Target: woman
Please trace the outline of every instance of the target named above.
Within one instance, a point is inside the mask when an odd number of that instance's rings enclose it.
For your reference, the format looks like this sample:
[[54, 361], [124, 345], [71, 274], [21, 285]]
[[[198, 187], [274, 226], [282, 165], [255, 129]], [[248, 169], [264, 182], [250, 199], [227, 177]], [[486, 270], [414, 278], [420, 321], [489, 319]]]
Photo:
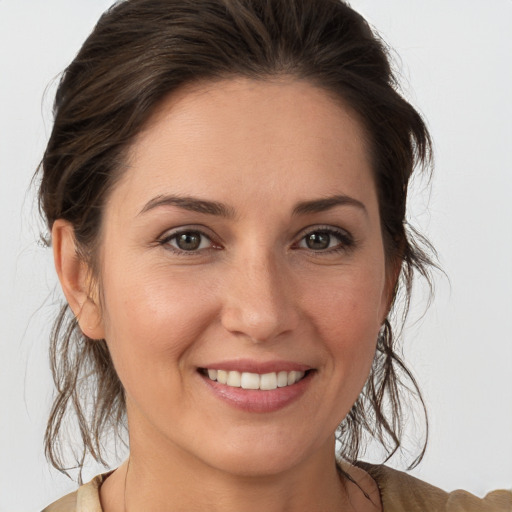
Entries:
[[[63, 78], [57, 94], [54, 128], [42, 163], [40, 202], [51, 232], [57, 272], [73, 317], [66, 306], [56, 322], [52, 350], [58, 393], [47, 430], [47, 454], [56, 467], [64, 468], [56, 443], [68, 408], [77, 413], [86, 453], [101, 461], [101, 437], [108, 425], [121, 426], [126, 413], [131, 456], [117, 471], [101, 476], [46, 510], [358, 510], [443, 510], [448, 506], [507, 511], [511, 494], [497, 491], [482, 501], [467, 495], [449, 495], [397, 472], [356, 462], [365, 431], [382, 441], [391, 454], [400, 444], [400, 375], [411, 377], [394, 352], [390, 315], [401, 278], [407, 301], [414, 269], [426, 275], [430, 260], [404, 228], [407, 184], [415, 166], [428, 164], [430, 141], [420, 115], [396, 93], [384, 48], [359, 15], [336, 0], [314, 1], [180, 1], [128, 0], [111, 9], [102, 19]], [[87, 384], [93, 386], [90, 401], [83, 400]], [[341, 446], [335, 459], [336, 434]]]

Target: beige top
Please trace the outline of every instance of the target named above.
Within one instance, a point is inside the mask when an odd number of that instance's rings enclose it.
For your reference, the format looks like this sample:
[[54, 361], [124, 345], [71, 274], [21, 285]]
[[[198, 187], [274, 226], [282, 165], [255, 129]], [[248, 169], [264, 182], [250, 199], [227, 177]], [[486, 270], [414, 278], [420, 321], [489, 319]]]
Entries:
[[[377, 483], [380, 491], [384, 512], [512, 512], [512, 490], [500, 490], [492, 492], [482, 499], [476, 497], [468, 492], [459, 490], [449, 493], [442, 490], [402, 472], [383, 466], [377, 466], [364, 463], [357, 464], [368, 472]], [[98, 476], [72, 493], [65, 496], [46, 508], [41, 512], [103, 512], [99, 496], [99, 489], [103, 481], [109, 473]]]

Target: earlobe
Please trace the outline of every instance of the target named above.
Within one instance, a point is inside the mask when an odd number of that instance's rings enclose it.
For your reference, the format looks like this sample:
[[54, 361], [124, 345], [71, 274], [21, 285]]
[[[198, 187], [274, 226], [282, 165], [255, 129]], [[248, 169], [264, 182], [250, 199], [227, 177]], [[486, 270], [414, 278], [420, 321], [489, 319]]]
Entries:
[[52, 230], [52, 239], [54, 263], [63, 292], [72, 311], [77, 319], [82, 332], [91, 339], [104, 339], [104, 331], [99, 302], [97, 294], [92, 295], [92, 280], [89, 266], [78, 254], [73, 226], [69, 222], [58, 218], [54, 223]]

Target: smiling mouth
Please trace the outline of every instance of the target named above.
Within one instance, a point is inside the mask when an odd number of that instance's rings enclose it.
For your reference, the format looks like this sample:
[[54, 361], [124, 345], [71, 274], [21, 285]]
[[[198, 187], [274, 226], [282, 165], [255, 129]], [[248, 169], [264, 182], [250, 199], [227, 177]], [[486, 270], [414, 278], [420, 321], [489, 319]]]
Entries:
[[262, 374], [247, 372], [230, 371], [213, 369], [200, 369], [199, 372], [206, 376], [211, 380], [230, 387], [246, 389], [247, 390], [273, 390], [286, 387], [291, 386], [300, 381], [310, 372], [308, 371], [287, 371], [273, 372]]

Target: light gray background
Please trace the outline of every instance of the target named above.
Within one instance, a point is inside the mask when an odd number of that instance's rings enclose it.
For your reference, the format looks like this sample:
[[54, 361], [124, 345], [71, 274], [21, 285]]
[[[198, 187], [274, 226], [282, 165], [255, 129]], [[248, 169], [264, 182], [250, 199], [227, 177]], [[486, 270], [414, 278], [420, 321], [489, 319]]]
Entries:
[[[352, 5], [366, 15], [400, 56], [406, 96], [426, 115], [435, 143], [437, 166], [431, 189], [420, 183], [411, 203], [411, 218], [432, 238], [450, 282], [438, 275], [436, 301], [422, 318], [425, 291], [419, 290], [412, 317], [417, 321], [406, 330], [405, 353], [424, 392], [431, 419], [431, 439], [425, 460], [413, 473], [445, 489], [463, 488], [480, 495], [495, 487], [512, 487], [512, 205], [511, 124], [512, 0], [352, 0]], [[60, 297], [52, 267], [50, 251], [37, 245], [39, 226], [30, 179], [42, 153], [51, 125], [50, 113], [52, 80], [71, 60], [101, 12], [112, 2], [107, 0], [0, 0], [0, 461], [0, 512], [36, 510], [74, 487], [73, 483], [49, 468], [42, 454], [42, 435], [52, 392], [47, 360], [48, 332]], [[86, 472], [87, 478], [100, 470], [92, 466]], [[47, 101], [41, 99], [48, 84], [50, 91]], [[393, 464], [403, 468], [400, 457]]]

